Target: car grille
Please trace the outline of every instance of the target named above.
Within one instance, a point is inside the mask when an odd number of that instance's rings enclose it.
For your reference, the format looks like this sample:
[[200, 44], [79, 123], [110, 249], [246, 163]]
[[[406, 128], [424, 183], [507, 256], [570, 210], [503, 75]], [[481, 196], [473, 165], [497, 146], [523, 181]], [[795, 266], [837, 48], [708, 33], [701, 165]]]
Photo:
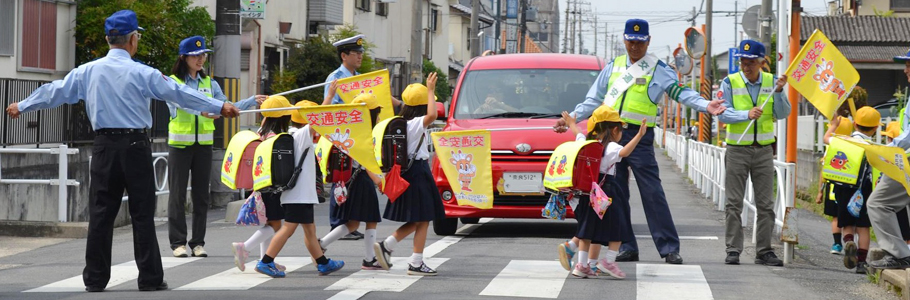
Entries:
[[547, 202], [549, 198], [546, 194], [542, 195], [529, 196], [501, 195], [497, 193], [494, 196], [494, 206], [500, 205], [507, 206], [544, 206]]

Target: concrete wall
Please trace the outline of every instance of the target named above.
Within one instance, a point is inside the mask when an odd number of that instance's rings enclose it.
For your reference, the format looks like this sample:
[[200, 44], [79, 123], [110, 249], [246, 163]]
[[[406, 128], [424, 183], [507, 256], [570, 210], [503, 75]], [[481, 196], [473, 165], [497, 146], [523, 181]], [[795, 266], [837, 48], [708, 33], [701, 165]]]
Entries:
[[797, 189], [810, 189], [813, 185], [817, 186], [821, 170], [820, 161], [822, 154], [821, 152], [814, 152], [799, 150], [797, 157], [797, 166], [796, 170], [797, 176], [797, 182], [796, 183]]
[[[858, 7], [858, 15], [875, 15], [875, 10], [878, 10], [880, 12], [886, 12], [891, 9], [891, 0], [862, 0], [862, 5]], [[898, 17], [906, 17], [910, 16], [910, 11], [903, 10], [902, 12], [900, 9], [894, 12], [893, 16]], [[844, 1], [844, 7], [848, 9], [849, 1]]]

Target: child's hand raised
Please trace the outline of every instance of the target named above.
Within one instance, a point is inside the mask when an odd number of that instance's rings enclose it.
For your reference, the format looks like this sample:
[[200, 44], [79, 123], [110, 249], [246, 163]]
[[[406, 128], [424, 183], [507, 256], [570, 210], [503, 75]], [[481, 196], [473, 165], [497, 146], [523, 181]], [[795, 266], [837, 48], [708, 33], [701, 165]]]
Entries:
[[576, 125], [576, 118], [574, 118], [571, 114], [566, 111], [562, 111], [562, 116], [567, 126], [572, 126]]
[[436, 86], [437, 79], [437, 75], [436, 72], [431, 72], [428, 76], [426, 81], [427, 83], [427, 87], [428, 91], [434, 91]]
[[642, 136], [645, 134], [648, 127], [647, 124], [647, 119], [642, 119], [640, 129], [639, 127], [639, 131], [637, 134]]

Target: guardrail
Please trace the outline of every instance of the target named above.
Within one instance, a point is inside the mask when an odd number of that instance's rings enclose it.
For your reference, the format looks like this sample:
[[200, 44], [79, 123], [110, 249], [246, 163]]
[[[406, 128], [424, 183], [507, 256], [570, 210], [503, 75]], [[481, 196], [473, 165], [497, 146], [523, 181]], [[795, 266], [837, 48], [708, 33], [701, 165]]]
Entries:
[[[702, 195], [713, 202], [716, 210], [723, 211], [726, 203], [725, 188], [725, 148], [690, 140], [670, 132], [666, 132], [666, 148], [668, 156], [676, 162], [679, 169], [687, 175]], [[796, 178], [796, 164], [782, 162], [775, 160], [774, 165], [776, 178], [774, 210], [775, 214], [775, 234], [780, 234], [783, 227], [786, 208], [794, 206]], [[753, 226], [752, 243], [756, 242], [756, 234], [757, 228], [754, 224], [757, 217], [757, 213], [752, 184], [750, 179], [747, 183], [742, 214], [742, 226], [747, 227], [751, 213]], [[793, 244], [785, 243], [784, 256], [785, 263], [789, 263], [793, 256]], [[655, 128], [655, 136], [664, 134], [659, 128]]]
[[[68, 179], [68, 155], [74, 155], [79, 153], [79, 149], [73, 149], [69, 148], [65, 145], [61, 145], [57, 148], [41, 149], [0, 148], [0, 154], [46, 154], [58, 156], [58, 178], [54, 179], [3, 179], [1, 172], [0, 175], [0, 184], [30, 184], [53, 185], [58, 186], [58, 222], [67, 222], [68, 211], [67, 196], [68, 198], [67, 186], [77, 186], [81, 184], [73, 179]], [[0, 166], [1, 171], [3, 166]]]

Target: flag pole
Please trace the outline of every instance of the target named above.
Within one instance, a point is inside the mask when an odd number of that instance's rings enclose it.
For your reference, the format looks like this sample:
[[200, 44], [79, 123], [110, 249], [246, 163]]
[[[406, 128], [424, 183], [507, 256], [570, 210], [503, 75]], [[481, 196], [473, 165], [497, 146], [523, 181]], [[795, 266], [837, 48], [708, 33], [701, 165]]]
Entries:
[[280, 96], [294, 93], [311, 89], [325, 86], [329, 84], [331, 84], [331, 82], [324, 82], [326, 83], [317, 84], [304, 87], [288, 91], [275, 94], [269, 96]]
[[[298, 110], [302, 110], [307, 108], [305, 107], [301, 107], [293, 106], [291, 107], [274, 108], [264, 109], [242, 110], [238, 113], [242, 114], [247, 113], [255, 113], [266, 112], [277, 111]], [[362, 106], [366, 105], [365, 103], [361, 103], [358, 105]], [[349, 104], [337, 104], [340, 105], [351, 105]]]
[[[773, 95], [774, 94], [769, 94], [764, 101], [765, 102], [761, 105], [760, 109], [764, 110], [765, 107]], [[745, 132], [748, 132], [751, 127], [753, 126], [756, 121], [756, 119], [752, 119], [748, 125], [745, 130]], [[740, 137], [737, 141], [737, 143], [740, 143], [743, 138], [746, 135], [744, 134], [740, 136]]]

